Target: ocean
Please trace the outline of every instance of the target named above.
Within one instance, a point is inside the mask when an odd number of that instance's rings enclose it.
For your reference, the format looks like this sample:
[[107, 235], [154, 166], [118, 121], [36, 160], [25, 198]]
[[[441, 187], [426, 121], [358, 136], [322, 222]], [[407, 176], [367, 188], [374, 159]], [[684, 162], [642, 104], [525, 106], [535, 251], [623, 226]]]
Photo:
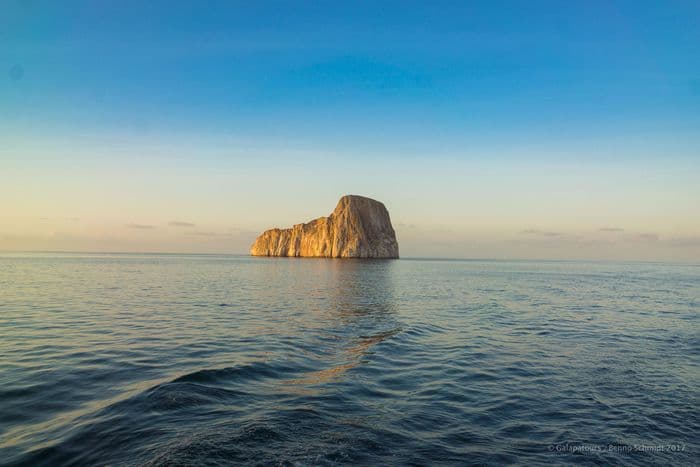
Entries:
[[217, 255], [7, 253], [0, 256], [0, 465], [393, 465], [538, 464], [697, 465], [700, 444], [700, 265], [684, 264], [544, 261], [296, 259]]

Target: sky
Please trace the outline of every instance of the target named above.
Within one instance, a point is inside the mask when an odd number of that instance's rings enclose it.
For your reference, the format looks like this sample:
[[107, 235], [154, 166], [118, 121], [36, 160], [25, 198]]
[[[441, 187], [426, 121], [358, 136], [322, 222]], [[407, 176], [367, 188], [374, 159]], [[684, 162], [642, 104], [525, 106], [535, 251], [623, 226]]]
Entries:
[[0, 3], [0, 251], [98, 251], [246, 253], [256, 234], [268, 228], [287, 226], [329, 214], [342, 194], [359, 194], [381, 200], [389, 209], [403, 256], [671, 261], [700, 262], [700, 2], [694, 1], [240, 2], [6, 0]]

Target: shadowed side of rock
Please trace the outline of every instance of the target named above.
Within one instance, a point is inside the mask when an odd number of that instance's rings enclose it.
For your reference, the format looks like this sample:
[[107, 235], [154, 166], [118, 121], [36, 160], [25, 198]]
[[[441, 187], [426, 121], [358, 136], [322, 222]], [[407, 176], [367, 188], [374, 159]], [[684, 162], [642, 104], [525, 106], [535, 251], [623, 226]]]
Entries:
[[399, 258], [399, 252], [395, 234], [387, 209], [382, 203], [372, 199], [355, 195], [348, 195], [341, 198], [332, 214], [327, 217], [321, 217], [304, 224], [298, 224], [288, 229], [273, 229], [263, 232], [256, 240], [250, 250], [251, 255], [260, 256], [330, 257], [339, 258]]

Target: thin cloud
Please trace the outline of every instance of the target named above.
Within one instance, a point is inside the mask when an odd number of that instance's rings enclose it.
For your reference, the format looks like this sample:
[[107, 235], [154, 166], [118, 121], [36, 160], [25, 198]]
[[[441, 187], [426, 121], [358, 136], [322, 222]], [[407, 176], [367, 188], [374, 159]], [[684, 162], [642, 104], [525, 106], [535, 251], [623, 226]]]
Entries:
[[196, 224], [188, 222], [180, 221], [170, 221], [168, 225], [176, 227], [194, 227], [195, 225]]
[[614, 227], [603, 227], [599, 229], [599, 230], [603, 232], [624, 232], [625, 230], [624, 228]]
[[130, 223], [125, 225], [126, 227], [134, 229], [153, 229], [154, 227], [153, 225], [141, 224]]
[[68, 217], [60, 219], [58, 218], [40, 217], [39, 219], [42, 221], [58, 221], [62, 220], [74, 222], [79, 222], [81, 218], [77, 217]]
[[208, 237], [213, 238], [213, 237], [224, 238], [244, 238], [246, 239], [250, 237], [253, 238], [257, 236], [260, 232], [254, 231], [235, 229], [230, 230], [232, 231], [189, 231], [184, 234], [190, 236]]
[[700, 237], [677, 237], [668, 240], [668, 245], [675, 247], [700, 247]]
[[655, 242], [659, 240], [659, 235], [655, 233], [642, 233], [637, 236], [638, 239], [644, 241], [648, 241]]
[[562, 233], [558, 232], [548, 231], [544, 231], [536, 229], [526, 229], [519, 232], [521, 234], [530, 235], [534, 235], [548, 237], [557, 237], [562, 236]]
[[208, 231], [195, 231], [197, 232], [192, 232], [187, 234], [190, 235], [208, 237], [231, 236], [229, 235], [231, 234], [224, 233], [220, 233]]

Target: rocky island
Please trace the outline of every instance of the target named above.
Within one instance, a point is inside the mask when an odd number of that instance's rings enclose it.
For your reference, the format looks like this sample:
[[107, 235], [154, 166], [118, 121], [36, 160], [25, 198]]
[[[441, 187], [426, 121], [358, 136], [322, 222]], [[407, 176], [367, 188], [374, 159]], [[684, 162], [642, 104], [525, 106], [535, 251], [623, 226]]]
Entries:
[[366, 197], [354, 195], [346, 195], [340, 199], [334, 211], [327, 217], [321, 217], [307, 223], [297, 224], [287, 229], [276, 228], [265, 231], [257, 238], [251, 247], [250, 254], [254, 256], [315, 257], [344, 258], [399, 258], [398, 245], [388, 212], [383, 203]]

